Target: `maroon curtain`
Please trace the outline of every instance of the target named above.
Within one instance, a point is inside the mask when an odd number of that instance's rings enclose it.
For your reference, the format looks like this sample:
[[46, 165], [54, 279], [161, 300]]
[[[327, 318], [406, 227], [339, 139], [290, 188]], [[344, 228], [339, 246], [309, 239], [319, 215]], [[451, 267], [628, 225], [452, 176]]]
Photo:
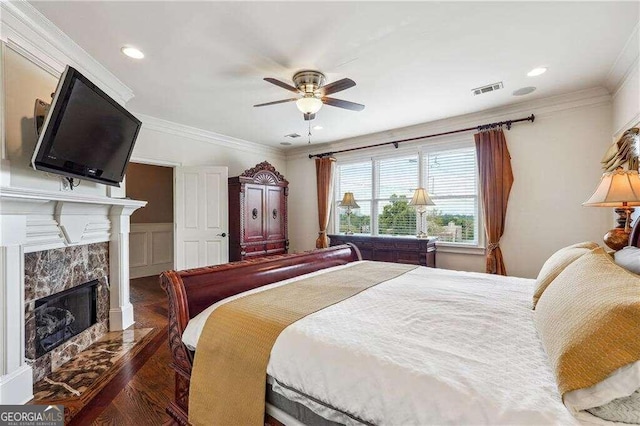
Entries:
[[511, 160], [504, 134], [503, 129], [494, 129], [480, 132], [474, 135], [475, 141], [480, 185], [482, 196], [482, 204], [485, 230], [487, 238], [486, 265], [486, 272], [492, 274], [507, 275], [507, 273], [499, 243], [504, 231], [506, 214], [509, 195], [514, 180], [511, 165]]
[[327, 229], [332, 205], [333, 189], [333, 180], [335, 163], [336, 159], [329, 157], [316, 158], [317, 197], [319, 228], [319, 236], [316, 241], [316, 248], [328, 248], [330, 241], [327, 235]]

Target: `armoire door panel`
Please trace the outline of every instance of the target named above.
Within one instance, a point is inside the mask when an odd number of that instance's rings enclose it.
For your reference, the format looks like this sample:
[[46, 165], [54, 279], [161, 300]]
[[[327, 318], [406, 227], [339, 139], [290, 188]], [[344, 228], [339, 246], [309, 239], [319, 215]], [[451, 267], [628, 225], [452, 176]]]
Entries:
[[267, 208], [265, 213], [266, 215], [267, 228], [266, 240], [284, 239], [284, 213], [285, 215], [283, 199], [283, 188], [266, 186], [267, 200]]
[[263, 215], [264, 203], [264, 189], [262, 186], [246, 185], [245, 190], [245, 212], [244, 216], [245, 220], [245, 242], [260, 241], [264, 239], [264, 219]]

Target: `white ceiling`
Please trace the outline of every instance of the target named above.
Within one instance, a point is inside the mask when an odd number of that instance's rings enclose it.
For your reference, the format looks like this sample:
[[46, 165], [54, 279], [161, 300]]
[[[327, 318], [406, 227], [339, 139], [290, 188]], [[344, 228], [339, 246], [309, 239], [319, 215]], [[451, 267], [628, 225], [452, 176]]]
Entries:
[[[608, 73], [640, 18], [639, 2], [404, 2], [215, 2], [31, 2], [39, 10], [132, 89], [136, 96], [127, 105], [130, 110], [243, 139], [279, 147], [286, 134], [297, 132], [306, 136], [306, 125], [294, 102], [255, 109], [253, 104], [288, 98], [293, 94], [263, 81], [262, 77], [274, 77], [290, 83], [291, 76], [299, 69], [319, 69], [332, 81], [349, 76], [358, 86], [331, 96], [367, 105], [360, 113], [324, 106], [314, 123], [325, 127], [313, 134], [313, 142], [327, 142], [482, 110], [515, 102], [604, 85]], [[475, 97], [470, 95], [471, 88], [503, 80], [504, 90]], [[125, 43], [141, 48], [147, 56], [139, 62], [119, 53]], [[535, 93], [515, 98], [511, 92], [525, 86], [537, 86]], [[527, 71], [538, 66], [548, 66], [550, 71], [538, 77], [526, 77]], [[307, 144], [306, 137], [293, 140], [294, 146]]]

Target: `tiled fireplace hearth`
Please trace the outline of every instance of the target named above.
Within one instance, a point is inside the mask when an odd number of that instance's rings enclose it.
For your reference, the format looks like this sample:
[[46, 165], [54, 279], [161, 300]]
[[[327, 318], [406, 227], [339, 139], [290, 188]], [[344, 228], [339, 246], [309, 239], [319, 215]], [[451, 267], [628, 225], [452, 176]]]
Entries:
[[25, 254], [25, 356], [28, 364], [32, 365], [34, 382], [39, 381], [107, 333], [109, 318], [109, 293], [108, 284], [109, 262], [109, 244], [105, 242], [79, 246], [74, 246]]
[[[69, 192], [53, 192], [0, 186], [0, 404], [23, 404], [33, 397], [33, 383], [74, 356], [108, 331], [123, 330], [134, 323], [132, 306], [129, 299], [129, 219], [132, 212], [146, 204], [141, 201], [86, 195]], [[35, 316], [36, 300], [77, 287], [93, 280], [99, 280], [96, 289], [96, 323], [38, 358], [34, 339], [37, 328]], [[76, 321], [68, 306], [54, 304], [49, 317], [41, 319], [41, 326], [47, 321], [71, 326]]]

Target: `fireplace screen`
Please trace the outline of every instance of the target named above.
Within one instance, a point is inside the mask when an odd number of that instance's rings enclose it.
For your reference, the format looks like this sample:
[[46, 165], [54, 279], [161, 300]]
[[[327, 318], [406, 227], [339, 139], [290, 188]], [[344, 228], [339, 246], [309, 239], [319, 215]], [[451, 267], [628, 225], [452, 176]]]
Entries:
[[97, 322], [96, 304], [98, 280], [94, 280], [64, 291], [35, 301], [36, 339], [36, 356], [40, 357]]

